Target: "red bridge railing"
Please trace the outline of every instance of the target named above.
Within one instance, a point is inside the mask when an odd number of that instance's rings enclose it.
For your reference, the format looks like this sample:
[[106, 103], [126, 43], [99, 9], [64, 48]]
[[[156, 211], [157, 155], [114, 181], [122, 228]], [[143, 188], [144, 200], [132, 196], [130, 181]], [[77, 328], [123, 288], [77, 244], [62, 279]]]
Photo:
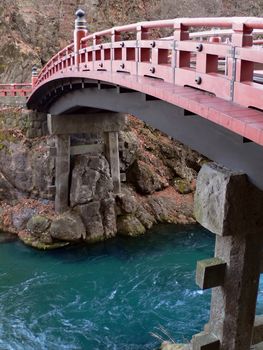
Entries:
[[30, 95], [32, 91], [32, 83], [19, 83], [15, 84], [0, 84], [0, 96], [17, 96], [26, 97]]
[[[35, 90], [41, 84], [60, 73], [82, 71], [85, 78], [84, 72], [95, 71], [105, 71], [115, 73], [123, 73], [160, 79], [166, 82], [182, 86], [188, 86], [206, 91], [228, 101], [232, 101], [244, 106], [263, 109], [263, 87], [259, 82], [255, 82], [254, 78], [263, 67], [263, 50], [260, 45], [261, 41], [254, 41], [257, 45], [253, 45], [253, 37], [263, 32], [263, 18], [203, 18], [191, 19], [187, 18], [137, 23], [109, 29], [88, 35], [85, 26], [84, 14], [80, 11], [77, 15], [81, 25], [76, 27], [74, 43], [68, 46], [55, 55], [41, 71], [34, 85]], [[209, 29], [215, 31], [216, 35], [211, 36], [208, 31], [204, 36], [201, 31]], [[171, 36], [163, 38], [163, 30], [170, 31]], [[195, 34], [196, 29], [200, 31]]]

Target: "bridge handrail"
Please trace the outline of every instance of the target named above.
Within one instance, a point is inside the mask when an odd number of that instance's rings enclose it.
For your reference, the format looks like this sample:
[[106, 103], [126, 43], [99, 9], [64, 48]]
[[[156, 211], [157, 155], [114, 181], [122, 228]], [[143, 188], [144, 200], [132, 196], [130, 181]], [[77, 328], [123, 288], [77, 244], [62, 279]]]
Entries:
[[[208, 18], [180, 18], [164, 20], [144, 22], [139, 22], [131, 24], [120, 26], [113, 27], [111, 28], [93, 33], [86, 36], [81, 39], [81, 42], [86, 42], [86, 41], [94, 39], [94, 37], [101, 37], [105, 36], [110, 35], [115, 32], [118, 33], [128, 32], [132, 32], [143, 29], [151, 29], [172, 28], [178, 24], [187, 27], [211, 27], [232, 28], [233, 23], [240, 23], [244, 24], [247, 28], [254, 29], [263, 29], [263, 23], [256, 18], [252, 17], [248, 19], [247, 17], [241, 17], [223, 18], [212, 17]], [[234, 32], [225, 32], [228, 34], [232, 34]], [[191, 33], [193, 38], [195, 33]], [[196, 36], [200, 36], [198, 32], [197, 34]]]
[[22, 88], [25, 87], [32, 87], [32, 83], [3, 83], [1, 84], [0, 85], [0, 89], [5, 87], [6, 88], [12, 89], [22, 87]]
[[25, 97], [29, 96], [32, 91], [32, 83], [14, 83], [10, 84], [6, 83], [7, 84], [0, 84], [0, 96], [21, 96]]
[[[67, 71], [105, 71], [125, 73], [161, 79], [172, 84], [195, 87], [209, 92], [226, 100], [231, 100], [238, 103], [258, 108], [262, 107], [262, 86], [253, 82], [254, 71], [255, 67], [259, 70], [263, 70], [263, 53], [260, 46], [253, 46], [253, 34], [263, 34], [263, 19], [252, 17], [232, 17], [230, 18], [181, 18], [147, 22], [141, 22], [115, 27], [80, 37], [78, 46], [72, 43], [57, 53], [46, 65], [40, 73], [34, 86], [35, 90], [38, 85], [58, 72], [63, 73]], [[148, 36], [149, 29], [171, 28], [175, 34], [167, 38], [159, 38], [155, 33], [155, 40]], [[122, 40], [121, 33], [136, 32], [136, 40]], [[189, 33], [190, 28], [213, 28], [210, 32], [203, 32]], [[222, 42], [216, 35], [231, 35], [231, 41]], [[261, 41], [256, 39], [255, 44], [260, 45]], [[110, 42], [103, 39], [110, 36]], [[208, 41], [200, 40], [206, 36]], [[246, 98], [240, 97], [245, 94]]]

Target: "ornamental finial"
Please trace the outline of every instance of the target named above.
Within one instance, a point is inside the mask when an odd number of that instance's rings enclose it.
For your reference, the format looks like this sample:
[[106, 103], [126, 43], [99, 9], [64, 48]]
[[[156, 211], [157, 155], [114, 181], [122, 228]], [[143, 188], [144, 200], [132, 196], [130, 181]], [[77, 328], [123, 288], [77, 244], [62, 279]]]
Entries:
[[75, 29], [87, 29], [87, 26], [85, 17], [85, 13], [82, 9], [78, 9], [75, 14], [76, 16], [75, 25]]

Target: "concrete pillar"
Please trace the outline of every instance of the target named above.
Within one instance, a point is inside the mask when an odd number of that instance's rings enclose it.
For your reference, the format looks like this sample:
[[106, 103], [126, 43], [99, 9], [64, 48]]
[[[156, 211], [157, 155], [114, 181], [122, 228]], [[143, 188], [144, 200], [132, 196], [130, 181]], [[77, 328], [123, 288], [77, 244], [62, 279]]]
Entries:
[[221, 350], [249, 350], [252, 342], [253, 329], [260, 270], [260, 256], [262, 252], [261, 244], [262, 240], [259, 235], [240, 235], [236, 236], [222, 237], [217, 236], [216, 241], [215, 255], [221, 258], [227, 263], [228, 267], [224, 283], [221, 287], [213, 288], [212, 295], [209, 328], [210, 333], [215, 334], [221, 341]]
[[68, 209], [69, 195], [69, 183], [70, 161], [70, 135], [56, 135], [56, 175], [55, 184], [56, 188], [55, 203], [55, 212], [62, 213]]
[[120, 189], [121, 184], [120, 177], [120, 168], [119, 153], [118, 136], [118, 132], [106, 132], [104, 133], [105, 145], [105, 153], [108, 160], [110, 166], [110, 170], [113, 182], [114, 190], [115, 193], [119, 193], [121, 188]]
[[[216, 235], [215, 257], [226, 264], [224, 279], [219, 281], [218, 287], [213, 288], [212, 293], [210, 320], [206, 330], [208, 337], [213, 334], [220, 342], [220, 350], [249, 350], [252, 342], [253, 329], [260, 270], [262, 247], [262, 240], [263, 218], [262, 214], [263, 202], [263, 193], [250, 183], [245, 174], [236, 173], [212, 163], [204, 165], [199, 173], [195, 198], [195, 214], [198, 222]], [[207, 284], [213, 286], [208, 280]], [[215, 265], [214, 269], [219, 267]], [[193, 337], [193, 345], [195, 341]]]

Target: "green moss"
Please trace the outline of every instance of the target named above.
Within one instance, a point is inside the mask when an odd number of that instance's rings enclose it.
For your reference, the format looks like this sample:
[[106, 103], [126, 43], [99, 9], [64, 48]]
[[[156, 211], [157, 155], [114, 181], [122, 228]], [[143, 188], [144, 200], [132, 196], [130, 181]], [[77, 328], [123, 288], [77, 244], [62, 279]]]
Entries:
[[0, 73], [4, 73], [6, 69], [7, 65], [5, 64], [0, 64]]
[[0, 130], [0, 150], [2, 150], [9, 147], [8, 146], [7, 143], [10, 142], [16, 142], [17, 140], [17, 139], [10, 131], [6, 130]]
[[71, 243], [67, 242], [62, 242], [48, 243], [44, 243], [32, 236], [28, 235], [24, 236], [19, 236], [20, 239], [27, 245], [34, 248], [41, 250], [51, 250], [61, 248], [69, 245]]
[[191, 187], [188, 181], [184, 179], [178, 178], [176, 180], [175, 178], [174, 185], [176, 189], [179, 193], [184, 194], [191, 193], [192, 191]]
[[138, 236], [144, 234], [146, 231], [145, 227], [142, 224], [136, 217], [130, 214], [126, 214], [128, 215], [119, 216], [117, 219], [117, 230], [119, 235], [130, 236]]

